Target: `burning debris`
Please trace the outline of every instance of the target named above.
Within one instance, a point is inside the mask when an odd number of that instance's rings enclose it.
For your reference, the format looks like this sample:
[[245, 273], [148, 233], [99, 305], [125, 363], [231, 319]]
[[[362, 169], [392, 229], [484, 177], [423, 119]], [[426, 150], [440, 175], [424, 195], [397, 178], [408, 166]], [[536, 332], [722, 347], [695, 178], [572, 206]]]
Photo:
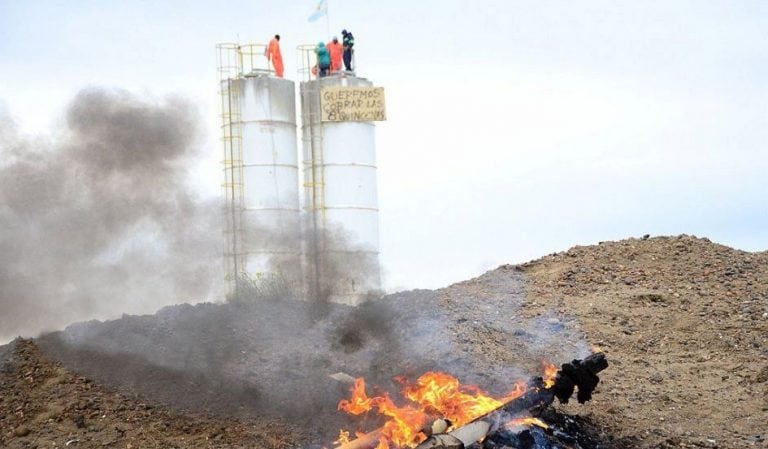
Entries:
[[427, 372], [412, 383], [402, 378], [396, 379], [402, 386], [402, 394], [409, 404], [397, 406], [387, 392], [373, 398], [367, 394], [364, 379], [356, 379], [349, 399], [341, 400], [338, 409], [353, 415], [367, 417], [372, 410], [385, 421], [382, 427], [367, 433], [358, 432], [356, 438], [350, 440], [348, 431], [341, 431], [336, 449], [380, 449], [413, 447], [417, 449], [514, 448], [549, 448], [558, 443], [570, 443], [576, 441], [573, 437], [540, 419], [544, 410], [552, 404], [555, 398], [566, 404], [578, 387], [577, 400], [581, 404], [589, 400], [599, 381], [597, 374], [609, 365], [603, 353], [596, 353], [582, 360], [576, 360], [562, 365], [559, 371], [552, 365], [545, 366], [543, 377], [537, 377], [525, 382], [518, 382], [507, 395], [498, 399], [489, 396], [476, 386], [460, 384], [457, 379], [445, 373]]

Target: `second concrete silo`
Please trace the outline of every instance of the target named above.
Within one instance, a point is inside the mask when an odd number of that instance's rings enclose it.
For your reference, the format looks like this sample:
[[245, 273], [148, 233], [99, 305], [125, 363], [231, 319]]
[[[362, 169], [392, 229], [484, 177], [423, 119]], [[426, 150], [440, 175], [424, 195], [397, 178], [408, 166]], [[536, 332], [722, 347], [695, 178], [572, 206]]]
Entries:
[[[374, 121], [384, 119], [383, 89], [374, 87], [372, 82], [348, 72], [340, 72], [326, 77], [305, 80], [300, 85], [301, 100], [304, 192], [304, 209], [308, 217], [309, 234], [318, 237], [311, 239], [306, 249], [308, 285], [309, 291], [318, 290], [337, 302], [357, 304], [371, 294], [380, 291], [379, 252], [379, 230], [375, 128]], [[311, 48], [299, 49], [309, 55], [305, 58], [311, 62]]]

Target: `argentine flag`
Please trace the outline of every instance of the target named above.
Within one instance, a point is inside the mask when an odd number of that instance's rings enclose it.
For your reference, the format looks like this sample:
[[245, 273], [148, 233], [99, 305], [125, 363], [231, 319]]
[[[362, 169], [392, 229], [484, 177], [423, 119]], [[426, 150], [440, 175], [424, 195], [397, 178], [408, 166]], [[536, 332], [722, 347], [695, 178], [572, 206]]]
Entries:
[[327, 0], [320, 0], [317, 5], [314, 13], [309, 16], [308, 21], [313, 22], [326, 15], [327, 13]]

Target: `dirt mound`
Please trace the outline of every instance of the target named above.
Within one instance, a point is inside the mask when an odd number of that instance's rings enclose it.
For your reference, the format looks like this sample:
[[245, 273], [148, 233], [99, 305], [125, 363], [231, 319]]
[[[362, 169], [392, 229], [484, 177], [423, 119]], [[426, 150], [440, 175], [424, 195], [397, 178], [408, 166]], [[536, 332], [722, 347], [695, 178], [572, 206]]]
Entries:
[[554, 309], [574, 315], [590, 342], [603, 348], [613, 364], [602, 376], [603, 382], [588, 412], [614, 436], [639, 447], [768, 447], [768, 312], [768, 252], [748, 253], [712, 243], [708, 240], [683, 235], [678, 237], [660, 237], [607, 242], [595, 246], [577, 247], [521, 266], [529, 277], [527, 317]]
[[502, 266], [479, 277], [435, 291], [419, 290], [391, 295], [358, 308], [291, 301], [169, 306], [152, 316], [126, 316], [117, 321], [81, 323], [37, 340], [45, 357], [28, 341], [0, 349], [0, 447], [46, 447], [77, 439], [81, 447], [113, 445], [136, 447], [296, 447], [311, 441], [329, 442], [322, 429], [334, 429], [341, 418], [334, 406], [346, 387], [329, 381], [328, 375], [340, 371], [362, 376], [386, 389], [392, 387], [392, 374], [416, 375], [428, 369], [442, 369], [498, 394], [517, 380], [538, 373], [542, 358], [559, 363], [588, 354], [591, 343], [605, 350], [611, 363], [592, 402], [585, 406], [568, 405], [560, 409], [580, 416], [586, 427], [596, 426], [606, 447], [765, 447], [768, 410], [768, 253], [745, 253], [689, 236], [628, 240], [572, 249], [519, 266]]
[[505, 393], [518, 381], [540, 373], [542, 359], [565, 361], [587, 354], [587, 346], [572, 322], [551, 317], [522, 320], [520, 308], [524, 305], [525, 281], [521, 271], [513, 269], [487, 273], [482, 279], [436, 291], [419, 290], [391, 295], [357, 308], [332, 304], [317, 305], [285, 298], [281, 300], [172, 306], [148, 316], [126, 316], [116, 321], [79, 323], [36, 340], [48, 358], [121, 394], [140, 397], [151, 404], [168, 405], [180, 413], [189, 410], [260, 422], [265, 417], [278, 417], [307, 430], [307, 441], [329, 443], [341, 427], [350, 427], [349, 419], [336, 411], [338, 400], [347, 395], [348, 385], [331, 380], [330, 375], [339, 372], [366, 377], [368, 383], [390, 391], [401, 388], [391, 380], [397, 375], [417, 376], [428, 370], [448, 371], [467, 383], [477, 384], [497, 395]]
[[58, 364], [48, 361], [31, 341], [18, 340], [11, 345], [7, 344], [0, 379], [0, 447], [17, 448], [84, 448], [107, 447], [138, 448], [149, 447], [174, 448], [257, 447], [276, 449], [293, 447], [303, 438], [299, 431], [276, 420], [263, 419], [245, 422], [230, 418], [226, 420], [210, 416], [177, 413], [135, 397], [129, 397], [95, 384], [89, 379], [75, 375]]
[[328, 441], [348, 419], [336, 411], [338, 400], [346, 395], [349, 385], [331, 380], [330, 375], [340, 372], [365, 377], [368, 383], [390, 391], [401, 388], [391, 380], [400, 374], [414, 378], [429, 370], [448, 371], [468, 383], [478, 384], [498, 395], [507, 392], [516, 381], [540, 373], [542, 358], [566, 361], [587, 351], [585, 343], [562, 346], [562, 342], [580, 342], [581, 335], [562, 324], [542, 326], [537, 319], [527, 323], [510, 320], [524, 301], [524, 275], [515, 270], [487, 275], [488, 292], [466, 292], [461, 285], [437, 291], [419, 290], [391, 295], [356, 308], [335, 304], [316, 304], [290, 299], [241, 301], [236, 303], [169, 306], [150, 316], [127, 316], [115, 321], [79, 323], [36, 340], [48, 357], [94, 380], [126, 394], [135, 394], [182, 410], [209, 411], [220, 415], [256, 418], [265, 415], [284, 417], [295, 423], [311, 422], [319, 440]]

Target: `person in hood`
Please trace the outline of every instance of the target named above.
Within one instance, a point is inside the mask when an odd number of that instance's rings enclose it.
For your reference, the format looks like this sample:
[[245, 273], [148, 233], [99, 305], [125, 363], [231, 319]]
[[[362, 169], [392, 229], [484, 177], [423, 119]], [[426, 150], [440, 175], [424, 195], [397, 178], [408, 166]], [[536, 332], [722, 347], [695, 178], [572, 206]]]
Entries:
[[353, 71], [352, 62], [352, 58], [354, 50], [354, 38], [351, 32], [346, 30], [342, 30], [343, 42], [343, 59], [346, 72], [347, 71]]
[[268, 61], [270, 61], [274, 67], [275, 75], [280, 78], [283, 78], [284, 72], [284, 68], [279, 43], [280, 39], [280, 35], [276, 34], [273, 39], [269, 42], [266, 54]]
[[334, 36], [331, 42], [329, 42], [326, 46], [329, 52], [331, 63], [331, 71], [334, 72], [340, 71], [342, 66], [342, 53], [343, 51], [342, 46], [339, 42], [338, 37]]
[[331, 61], [328, 49], [322, 41], [317, 46], [316, 50], [318, 65], [319, 73], [319, 77], [323, 77], [328, 75], [330, 70], [331, 65]]

